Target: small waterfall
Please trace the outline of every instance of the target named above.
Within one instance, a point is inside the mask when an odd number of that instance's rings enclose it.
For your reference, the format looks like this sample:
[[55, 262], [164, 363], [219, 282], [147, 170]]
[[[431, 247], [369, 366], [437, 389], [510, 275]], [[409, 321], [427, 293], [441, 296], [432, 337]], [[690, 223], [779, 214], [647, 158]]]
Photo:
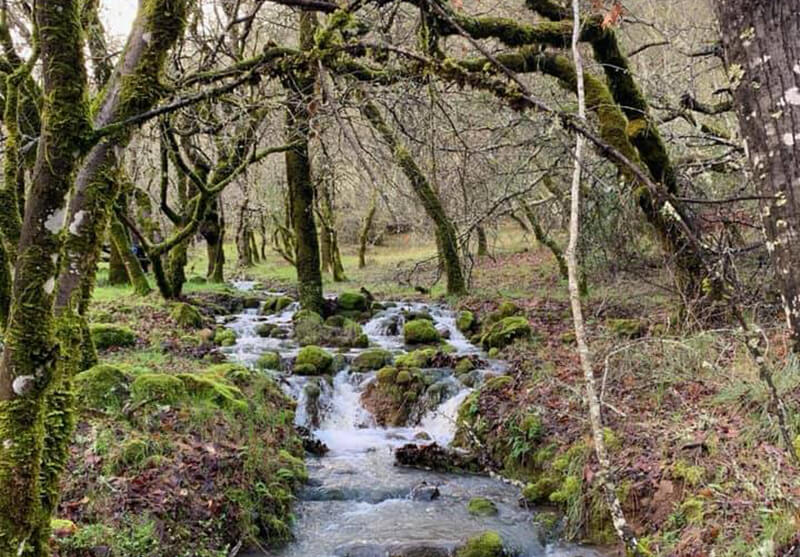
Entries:
[[[530, 512], [518, 506], [518, 489], [487, 477], [439, 473], [395, 467], [393, 449], [414, 441], [423, 432], [440, 445], [448, 445], [454, 437], [459, 406], [471, 392], [446, 368], [437, 369], [423, 401], [428, 407], [416, 427], [379, 427], [361, 403], [361, 393], [375, 377], [375, 373], [353, 373], [347, 367], [332, 377], [299, 377], [285, 372], [275, 373], [286, 392], [298, 402], [294, 421], [309, 428], [331, 450], [326, 456], [307, 458], [311, 482], [300, 494], [294, 511], [298, 519], [294, 529], [295, 541], [274, 553], [251, 553], [246, 557], [347, 557], [404, 554], [448, 554], [465, 539], [486, 530], [495, 530], [501, 535], [510, 553], [519, 557], [563, 557], [575, 554], [576, 546], [542, 546]], [[378, 313], [363, 327], [372, 345], [398, 353], [406, 350], [403, 335], [405, 316], [412, 312], [429, 314], [438, 329], [447, 331], [456, 356], [482, 354], [455, 326], [456, 314], [446, 307], [414, 303], [400, 303]], [[262, 338], [255, 332], [261, 323], [272, 323], [290, 330], [297, 303], [277, 314], [262, 316], [258, 310], [248, 310], [225, 324], [237, 333], [237, 344], [224, 350], [231, 359], [251, 366], [266, 351], [277, 350], [285, 360], [295, 356], [299, 348], [293, 339]], [[498, 516], [476, 518], [468, 513], [467, 504], [472, 497], [488, 497], [499, 507]], [[419, 486], [435, 486], [441, 494], [438, 499], [428, 500], [411, 496]], [[489, 368], [495, 372], [505, 369], [503, 361], [489, 361]], [[583, 557], [600, 556], [597, 552], [580, 547]], [[236, 283], [243, 289], [253, 289], [252, 282]]]

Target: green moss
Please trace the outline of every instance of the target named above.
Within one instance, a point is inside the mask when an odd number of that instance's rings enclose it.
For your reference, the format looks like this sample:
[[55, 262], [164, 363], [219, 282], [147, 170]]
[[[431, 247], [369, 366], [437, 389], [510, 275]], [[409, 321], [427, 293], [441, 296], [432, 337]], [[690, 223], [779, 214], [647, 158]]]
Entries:
[[195, 374], [183, 373], [176, 376], [184, 385], [187, 391], [190, 395], [200, 399], [206, 400], [221, 408], [240, 410], [247, 410], [248, 406], [244, 399], [242, 392], [236, 387], [220, 379], [208, 374]]
[[407, 368], [426, 368], [431, 364], [436, 356], [437, 352], [436, 348], [423, 348], [396, 357], [395, 361], [396, 367]]
[[273, 332], [277, 326], [272, 323], [262, 323], [256, 327], [255, 331], [258, 336], [264, 338], [270, 337]]
[[487, 531], [477, 536], [470, 538], [465, 545], [456, 552], [456, 557], [503, 557], [504, 552], [502, 540], [499, 534], [493, 531]]
[[254, 372], [243, 365], [230, 363], [225, 363], [212, 366], [206, 369], [204, 373], [213, 376], [226, 379], [236, 385], [241, 386], [245, 386], [250, 385], [256, 376]]
[[219, 327], [215, 332], [214, 336], [214, 340], [215, 344], [225, 347], [233, 346], [236, 342], [237, 337], [235, 332], [231, 329]]
[[281, 356], [278, 352], [266, 352], [259, 357], [255, 364], [258, 369], [282, 370]]
[[127, 327], [111, 324], [92, 324], [90, 327], [90, 336], [95, 347], [99, 350], [103, 350], [114, 347], [130, 347], [134, 345], [136, 341], [136, 337], [133, 331]]
[[[306, 346], [299, 351], [295, 364], [295, 373], [298, 373], [298, 366], [304, 366], [300, 369], [307, 373], [300, 373], [306, 375], [311, 374], [316, 375], [330, 373], [333, 360], [333, 356], [325, 350], [316, 346]], [[308, 366], [314, 369], [309, 373]]]
[[498, 510], [494, 502], [484, 497], [477, 497], [470, 500], [467, 506], [469, 514], [476, 516], [492, 516], [498, 514]]
[[396, 374], [395, 381], [397, 384], [402, 385], [408, 384], [412, 382], [412, 376], [409, 371], [404, 369], [405, 370], [401, 370]]
[[454, 369], [454, 370], [457, 375], [461, 375], [469, 372], [476, 368], [475, 366], [470, 358], [463, 358], [459, 360]]
[[153, 401], [168, 404], [173, 404], [181, 400], [187, 396], [187, 392], [183, 382], [178, 378], [171, 375], [155, 373], [144, 373], [137, 376], [131, 384], [131, 389], [132, 399], [136, 402], [140, 403]]
[[293, 299], [286, 296], [275, 296], [265, 300], [260, 312], [263, 315], [281, 312], [293, 303]]
[[686, 461], [681, 459], [674, 464], [672, 468], [672, 475], [676, 478], [685, 481], [688, 486], [695, 487], [701, 484], [705, 478], [706, 472], [703, 467], [689, 464]]
[[526, 318], [522, 316], [513, 316], [504, 318], [493, 324], [489, 328], [484, 334], [481, 340], [481, 343], [484, 349], [488, 350], [492, 348], [503, 348], [518, 339], [527, 338], [531, 336], [532, 332], [531, 328]]
[[488, 379], [482, 387], [483, 390], [488, 391], [495, 391], [500, 390], [511, 384], [514, 379], [510, 376], [505, 375], [493, 377]]
[[368, 304], [369, 306], [366, 296], [357, 292], [343, 292], [337, 299], [337, 307], [342, 310], [349, 311], [366, 311], [369, 309]]
[[370, 349], [359, 354], [353, 361], [351, 366], [354, 371], [362, 372], [366, 371], [375, 370], [391, 365], [393, 358], [391, 353], [386, 350], [380, 349]]
[[386, 384], [390, 384], [394, 383], [398, 372], [397, 368], [393, 367], [385, 367], [377, 371], [376, 377], [378, 382]]
[[75, 386], [78, 399], [84, 407], [95, 409], [120, 408], [128, 393], [129, 379], [119, 368], [110, 365], [100, 364], [80, 373], [75, 378]]
[[422, 319], [418, 319], [405, 323], [403, 331], [405, 342], [412, 345], [417, 344], [426, 344], [437, 343], [441, 340], [438, 332], [435, 328], [432, 322]]
[[473, 312], [464, 310], [458, 313], [456, 320], [456, 325], [459, 331], [463, 333], [467, 333], [472, 331], [476, 327], [477, 323]]
[[527, 484], [523, 490], [522, 495], [527, 502], [536, 505], [545, 503], [550, 501], [550, 497], [557, 489], [559, 485], [558, 479], [548, 475], [545, 475], [534, 482]]
[[324, 343], [326, 336], [326, 331], [323, 319], [319, 314], [309, 310], [300, 310], [293, 316], [294, 330], [295, 338], [301, 346], [314, 345]]
[[181, 303], [174, 304], [169, 316], [181, 327], [186, 328], [201, 328], [204, 324], [204, 320], [197, 308], [187, 303]]

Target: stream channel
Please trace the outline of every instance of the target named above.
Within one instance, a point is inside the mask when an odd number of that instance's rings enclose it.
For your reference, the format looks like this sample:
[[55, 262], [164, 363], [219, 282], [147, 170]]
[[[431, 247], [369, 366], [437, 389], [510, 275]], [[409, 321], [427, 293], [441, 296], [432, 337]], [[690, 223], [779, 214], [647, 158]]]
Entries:
[[[454, 550], [470, 537], [492, 529], [501, 535], [507, 555], [517, 557], [599, 557], [603, 554], [592, 548], [560, 543], [544, 543], [534, 520], [536, 512], [519, 507], [520, 489], [488, 476], [449, 474], [394, 466], [394, 448], [413, 442], [422, 432], [444, 447], [453, 440], [458, 406], [471, 391], [453, 376], [452, 370], [435, 370], [441, 374], [442, 401], [437, 408], [428, 411], [415, 427], [378, 427], [359, 399], [364, 386], [375, 379], [375, 373], [351, 373], [348, 365], [334, 376], [331, 384], [324, 382], [319, 402], [319, 427], [310, 427], [303, 386], [310, 378], [285, 374], [278, 378], [286, 392], [297, 401], [296, 424], [311, 429], [315, 437], [324, 442], [330, 450], [324, 457], [308, 456], [306, 460], [310, 481], [300, 492], [295, 507], [294, 541], [276, 552], [248, 552], [247, 557], [442, 557], [456, 554]], [[400, 354], [407, 350], [402, 337], [403, 311], [428, 311], [438, 328], [449, 330], [449, 342], [459, 355], [479, 354], [489, 363], [480, 375], [501, 375], [506, 367], [503, 361], [490, 360], [455, 327], [455, 313], [444, 306], [403, 302], [378, 313], [363, 326], [371, 345]], [[261, 317], [257, 308], [244, 311], [225, 323], [238, 334], [236, 345], [224, 349], [231, 360], [252, 366], [263, 352], [278, 351], [285, 362], [294, 358], [300, 348], [293, 339], [260, 338], [256, 333], [257, 326], [268, 321], [290, 329], [297, 303], [276, 314]], [[485, 497], [494, 502], [499, 511], [495, 516], [470, 516], [466, 506], [473, 497]], [[433, 486], [438, 487], [439, 496], [429, 500], [423, 493]], [[351, 349], [344, 354], [349, 361], [363, 349]], [[252, 289], [252, 283], [240, 282], [235, 285], [242, 290]]]

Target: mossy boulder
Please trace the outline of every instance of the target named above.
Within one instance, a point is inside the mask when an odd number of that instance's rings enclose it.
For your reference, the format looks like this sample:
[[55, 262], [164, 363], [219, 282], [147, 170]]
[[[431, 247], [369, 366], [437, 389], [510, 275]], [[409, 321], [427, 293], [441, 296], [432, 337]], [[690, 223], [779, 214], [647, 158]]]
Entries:
[[343, 292], [337, 299], [337, 309], [349, 312], [353, 311], [362, 312], [369, 310], [369, 302], [363, 294], [356, 292]]
[[408, 368], [423, 368], [430, 367], [433, 363], [438, 353], [437, 348], [422, 348], [399, 356], [396, 358], [395, 363], [397, 367]]
[[260, 323], [255, 329], [255, 333], [260, 337], [265, 338], [270, 337], [274, 330], [276, 329], [277, 325], [273, 323]]
[[466, 310], [458, 313], [456, 320], [456, 328], [463, 333], [467, 333], [472, 331], [476, 328], [477, 322], [474, 313], [470, 311]]
[[354, 359], [351, 366], [354, 371], [361, 372], [381, 369], [382, 368], [392, 363], [393, 357], [391, 353], [386, 350], [376, 348], [364, 351]]
[[619, 318], [617, 319], [610, 319], [606, 320], [606, 325], [613, 334], [617, 337], [631, 339], [643, 336], [647, 331], [647, 325], [643, 321], [636, 319], [629, 319]]
[[403, 385], [411, 383], [412, 377], [411, 373], [407, 370], [403, 369], [398, 372], [395, 377], [395, 383], [399, 385]]
[[181, 327], [195, 329], [200, 328], [204, 325], [204, 321], [203, 317], [196, 307], [190, 304], [181, 302], [174, 305], [170, 313], [170, 317]]
[[302, 375], [321, 375], [331, 372], [333, 360], [333, 356], [325, 350], [317, 346], [306, 346], [299, 351], [297, 358], [295, 362], [294, 373]]
[[467, 506], [468, 511], [471, 515], [478, 516], [492, 516], [498, 514], [498, 510], [494, 502], [484, 497], [477, 497], [470, 500]]
[[233, 330], [225, 328], [219, 327], [215, 332], [214, 336], [214, 340], [215, 344], [225, 347], [232, 346], [236, 343], [236, 334]]
[[90, 335], [95, 347], [99, 350], [103, 350], [114, 347], [130, 347], [135, 345], [136, 337], [134, 333], [130, 328], [113, 324], [92, 324], [90, 327]]
[[172, 375], [156, 373], [142, 373], [135, 378], [131, 385], [131, 391], [132, 399], [136, 402], [157, 402], [165, 404], [174, 404], [187, 396], [186, 388], [183, 382], [177, 377]]
[[123, 371], [113, 365], [100, 364], [80, 373], [75, 376], [75, 386], [78, 399], [85, 408], [103, 409], [121, 406], [129, 391], [129, 380]]
[[488, 531], [469, 539], [465, 545], [456, 552], [456, 557], [503, 557], [504, 553], [502, 540], [499, 534], [493, 531]]
[[394, 367], [388, 366], [377, 371], [376, 378], [379, 383], [388, 384], [393, 384], [398, 373], [398, 369]]
[[532, 331], [527, 319], [523, 316], [514, 316], [504, 318], [491, 325], [481, 338], [481, 344], [486, 351], [493, 348], [501, 349], [509, 345], [518, 339], [530, 338]]
[[241, 410], [247, 410], [248, 406], [244, 399], [242, 392], [236, 387], [219, 378], [209, 374], [199, 374], [183, 373], [176, 376], [183, 384], [190, 395], [200, 399], [206, 400], [221, 408]]
[[471, 359], [465, 357], [458, 361], [454, 369], [456, 375], [461, 375], [469, 372], [475, 369], [475, 365]]
[[256, 368], [264, 370], [268, 369], [273, 370], [282, 370], [281, 358], [280, 353], [273, 351], [269, 352], [266, 352], [260, 355], [255, 364]]
[[417, 319], [405, 323], [403, 331], [405, 342], [410, 345], [421, 344], [428, 344], [437, 343], [441, 340], [439, 332], [437, 331], [432, 322], [425, 319]]
[[274, 296], [265, 300], [260, 312], [263, 315], [271, 314], [283, 311], [295, 301], [291, 298], [286, 296]]
[[238, 386], [245, 386], [250, 385], [258, 374], [252, 370], [240, 364], [230, 363], [221, 363], [208, 368], [203, 372], [209, 375], [218, 377], [229, 381]]

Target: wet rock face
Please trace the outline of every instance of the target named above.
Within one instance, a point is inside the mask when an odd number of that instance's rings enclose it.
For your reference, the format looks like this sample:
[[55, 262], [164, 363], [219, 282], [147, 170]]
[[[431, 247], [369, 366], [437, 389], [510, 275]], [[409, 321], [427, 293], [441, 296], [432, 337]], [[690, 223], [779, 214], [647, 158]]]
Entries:
[[412, 500], [421, 501], [431, 501], [440, 497], [440, 492], [438, 486], [427, 484], [429, 483], [423, 481], [412, 489], [409, 496]]
[[477, 457], [465, 452], [449, 449], [434, 443], [425, 445], [407, 444], [395, 450], [395, 462], [400, 465], [446, 472], [455, 472], [462, 471], [477, 472], [481, 470]]

